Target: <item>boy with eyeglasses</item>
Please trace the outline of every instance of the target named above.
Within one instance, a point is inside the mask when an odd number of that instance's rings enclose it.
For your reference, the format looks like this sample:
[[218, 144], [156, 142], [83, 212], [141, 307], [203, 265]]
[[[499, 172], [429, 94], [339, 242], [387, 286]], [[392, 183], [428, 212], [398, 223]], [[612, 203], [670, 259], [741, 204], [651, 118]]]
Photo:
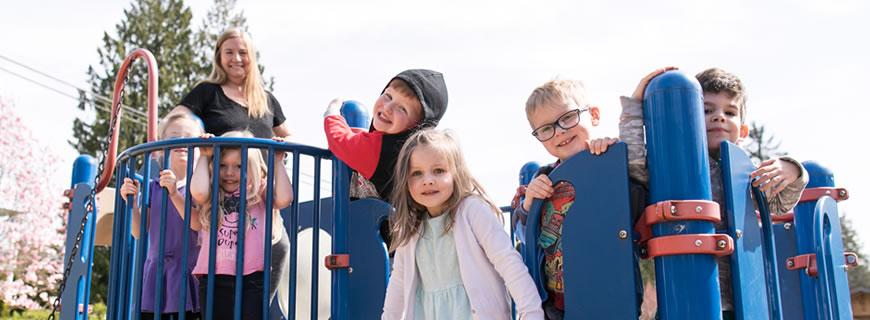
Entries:
[[567, 80], [552, 80], [533, 90], [526, 103], [526, 115], [532, 130], [532, 134], [545, 148], [549, 153], [557, 158], [557, 162], [541, 168], [534, 179], [526, 187], [519, 190], [515, 199], [520, 199], [524, 196], [522, 203], [516, 203], [513, 216], [525, 225], [525, 221], [534, 199], [545, 199], [541, 215], [541, 230], [539, 239], [528, 239], [526, 245], [535, 245], [539, 250], [543, 250], [544, 260], [543, 265], [547, 297], [542, 297], [545, 314], [548, 319], [562, 319], [564, 315], [564, 290], [562, 278], [562, 263], [561, 226], [567, 212], [575, 198], [574, 188], [567, 181], [553, 185], [547, 174], [564, 161], [578, 153], [587, 150], [596, 155], [603, 153], [609, 146], [618, 140], [611, 138], [590, 139], [591, 132], [600, 122], [600, 111], [598, 107], [588, 103], [584, 87], [579, 81]]
[[[716, 227], [719, 233], [727, 233], [727, 220], [724, 216], [725, 211], [720, 151], [721, 141], [728, 141], [737, 145], [747, 137], [749, 129], [745, 123], [746, 113], [746, 95], [744, 85], [737, 76], [718, 68], [710, 68], [696, 75], [703, 91], [704, 111], [712, 196], [714, 201], [720, 205], [721, 221]], [[750, 174], [754, 186], [759, 187], [767, 197], [770, 213], [778, 215], [785, 214], [796, 205], [804, 188], [808, 181], [808, 174], [799, 162], [789, 157], [779, 157], [760, 162], [759, 168]], [[651, 79], [664, 72], [676, 69], [675, 67], [665, 67], [654, 71], [641, 79], [632, 97], [621, 97], [622, 109], [619, 128], [621, 140], [627, 144], [629, 152], [629, 174], [631, 178], [645, 184], [649, 181], [646, 163], [646, 148], [644, 136], [642, 101], [645, 89]], [[731, 281], [730, 261], [728, 257], [718, 258], [721, 301], [723, 319], [735, 319]]]

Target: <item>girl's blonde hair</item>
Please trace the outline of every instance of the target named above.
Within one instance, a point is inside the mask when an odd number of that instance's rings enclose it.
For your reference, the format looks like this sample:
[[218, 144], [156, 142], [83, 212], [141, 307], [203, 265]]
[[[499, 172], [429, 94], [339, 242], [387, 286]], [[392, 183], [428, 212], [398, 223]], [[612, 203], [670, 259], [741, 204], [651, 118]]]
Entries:
[[[265, 188], [265, 178], [267, 174], [267, 166], [262, 156], [262, 152], [256, 149], [247, 149], [247, 174], [246, 207], [250, 208], [258, 204], [263, 200], [261, 196]], [[209, 226], [211, 214], [211, 199], [199, 208], [199, 218], [202, 225], [205, 229]], [[249, 131], [228, 131], [220, 137], [237, 137], [252, 138], [253, 136]], [[225, 196], [223, 190], [211, 190], [213, 183], [209, 183], [211, 197], [218, 196], [218, 205], [222, 204]], [[237, 151], [241, 152], [241, 148], [235, 147], [221, 147], [221, 158], [227, 155], [226, 151]], [[214, 178], [212, 176], [213, 168], [213, 161], [209, 161], [209, 181]], [[218, 222], [222, 221], [223, 210], [218, 210]], [[273, 222], [277, 213], [278, 209], [273, 209]]]
[[245, 45], [249, 61], [244, 86], [244, 91], [249, 117], [254, 118], [260, 118], [269, 112], [267, 97], [260, 72], [256, 56], [257, 52], [252, 41], [250, 36], [240, 28], [234, 27], [224, 31], [219, 37], [215, 46], [211, 75], [204, 81], [221, 85], [228, 81], [228, 76], [221, 63], [221, 47], [224, 42], [232, 38], [238, 38], [242, 40]]
[[[419, 148], [431, 148], [447, 160], [448, 170], [453, 176], [453, 191], [450, 197], [446, 200], [445, 212], [448, 216], [444, 232], [450, 231], [454, 225], [458, 207], [461, 201], [469, 196], [478, 196], [488, 203], [492, 209], [491, 213], [501, 217], [500, 210], [489, 198], [479, 182], [471, 175], [466, 164], [457, 140], [449, 133], [433, 129], [423, 129], [410, 136], [399, 153], [394, 177], [396, 184], [392, 193], [391, 202], [397, 211], [390, 217], [392, 240], [389, 250], [394, 251], [420, 232], [422, 222], [426, 219], [428, 212], [425, 207], [413, 200], [409, 191], [409, 175], [411, 154]], [[476, 212], [468, 214], [480, 214]]]

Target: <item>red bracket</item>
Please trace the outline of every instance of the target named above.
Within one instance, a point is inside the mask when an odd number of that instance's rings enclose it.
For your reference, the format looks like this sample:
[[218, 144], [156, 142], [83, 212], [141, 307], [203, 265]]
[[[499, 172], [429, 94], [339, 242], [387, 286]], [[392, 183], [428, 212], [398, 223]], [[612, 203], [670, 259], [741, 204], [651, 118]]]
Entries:
[[326, 256], [324, 262], [327, 269], [331, 270], [339, 268], [349, 268], [350, 265], [349, 260], [350, 254], [335, 254]]
[[734, 249], [733, 239], [729, 235], [723, 234], [687, 234], [683, 235], [676, 235], [664, 236], [653, 238], [647, 241], [646, 246], [646, 254], [644, 258], [653, 258], [663, 256], [689, 254], [710, 254], [718, 256], [730, 255]]
[[833, 198], [837, 202], [849, 199], [849, 192], [844, 188], [819, 187], [817, 188], [809, 188], [805, 189], [801, 195], [799, 202], [815, 201], [824, 196], [829, 196]]
[[715, 223], [720, 222], [721, 218], [719, 206], [716, 202], [707, 200], [672, 200], [668, 201], [663, 201], [647, 206], [644, 211], [643, 216], [638, 221], [635, 226], [635, 230], [640, 234], [639, 242], [644, 242], [652, 238], [651, 226], [655, 224], [665, 222], [689, 220], [704, 221], [709, 221]]
[[818, 275], [818, 271], [817, 267], [815, 254], [804, 254], [793, 257], [786, 259], [786, 268], [789, 270], [806, 269], [806, 273], [810, 276], [814, 277]]
[[[815, 254], [804, 254], [789, 258], [786, 261], [786, 269], [791, 270], [806, 269], [806, 273], [810, 276], [816, 277], [818, 274], [818, 269]], [[845, 264], [847, 268], [853, 268], [859, 265], [857, 253], [852, 252], [844, 252]]]

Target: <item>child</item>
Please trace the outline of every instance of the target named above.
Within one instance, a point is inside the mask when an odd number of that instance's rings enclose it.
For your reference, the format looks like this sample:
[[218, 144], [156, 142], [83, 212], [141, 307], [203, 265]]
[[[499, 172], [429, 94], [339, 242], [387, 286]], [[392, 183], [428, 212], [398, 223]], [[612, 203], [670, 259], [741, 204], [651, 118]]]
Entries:
[[[197, 162], [191, 181], [191, 195], [197, 205], [202, 207], [191, 218], [191, 229], [199, 231], [202, 248], [198, 257], [193, 273], [200, 276], [199, 286], [201, 305], [205, 308], [208, 268], [209, 260], [210, 226], [213, 222], [217, 224], [216, 255], [213, 315], [218, 319], [229, 319], [233, 317], [235, 282], [235, 276], [238, 271], [244, 274], [243, 283], [242, 319], [262, 319], [263, 264], [265, 221], [267, 168], [261, 152], [257, 150], [247, 150], [246, 221], [239, 221], [242, 154], [240, 148], [229, 148], [223, 147], [221, 151], [219, 163], [219, 190], [211, 190], [212, 179], [211, 175], [213, 151], [209, 148], [202, 148], [202, 155]], [[278, 210], [289, 205], [293, 198], [291, 184], [286, 171], [276, 167], [274, 178], [274, 187], [272, 245], [278, 242], [283, 234], [280, 230], [283, 224]], [[236, 270], [236, 255], [239, 226], [245, 226], [244, 251], [244, 270]], [[211, 196], [218, 197], [218, 221], [211, 221]], [[253, 137], [249, 132], [230, 131], [221, 137]], [[283, 163], [284, 152], [276, 152], [274, 163]]]
[[421, 69], [404, 70], [391, 79], [381, 93], [374, 106], [371, 126], [368, 131], [350, 128], [344, 118], [339, 114], [342, 101], [337, 99], [331, 102], [325, 114], [324, 127], [329, 148], [336, 156], [354, 170], [350, 192], [352, 198], [374, 198], [388, 199], [392, 190], [392, 176], [398, 154], [405, 140], [413, 133], [423, 128], [436, 126], [446, 111], [448, 99], [447, 90], [442, 74], [436, 71]]
[[529, 274], [519, 255], [513, 248], [500, 220], [500, 211], [488, 198], [478, 182], [473, 178], [467, 168], [458, 143], [448, 134], [433, 130], [421, 130], [410, 137], [401, 150], [395, 170], [396, 184], [392, 199], [396, 212], [393, 216], [391, 249], [395, 251], [394, 264], [385, 299], [382, 319], [511, 319], [511, 306], [508, 292], [516, 300], [518, 319], [543, 319], [540, 300]]
[[[521, 189], [516, 198], [524, 198], [521, 204], [516, 206], [513, 214], [524, 226], [534, 198], [545, 200], [541, 215], [541, 230], [526, 233], [527, 238], [539, 234], [537, 238], [527, 239], [526, 245], [535, 245], [539, 256], [543, 255], [543, 275], [546, 281], [542, 289], [544, 301], [543, 309], [548, 319], [562, 319], [564, 315], [564, 290], [562, 278], [562, 259], [561, 222], [575, 199], [574, 188], [568, 183], [559, 183], [554, 186], [547, 174], [564, 161], [581, 152], [587, 150], [596, 155], [603, 153], [617, 139], [605, 138], [589, 140], [593, 129], [600, 123], [600, 109], [588, 103], [584, 87], [579, 81], [563, 80], [551, 80], [534, 90], [527, 100], [525, 110], [534, 137], [541, 142], [547, 151], [558, 159], [555, 164], [542, 167], [535, 178], [529, 183], [525, 190]], [[645, 193], [631, 185], [632, 199], [644, 200]]]
[[[746, 111], [746, 98], [744, 86], [737, 76], [717, 68], [710, 68], [696, 75], [703, 91], [705, 122], [712, 194], [713, 200], [719, 204], [722, 217], [720, 224], [716, 226], [719, 233], [727, 233], [727, 220], [724, 216], [725, 206], [723, 202], [724, 194], [720, 161], [720, 145], [723, 140], [737, 144], [747, 137], [749, 129], [745, 123]], [[802, 192], [808, 181], [808, 175], [800, 163], [788, 156], [762, 161], [759, 168], [750, 174], [754, 186], [759, 187], [767, 195], [770, 213], [779, 215], [787, 213], [798, 201]], [[646, 153], [644, 141], [642, 102], [645, 88], [651, 79], [665, 71], [677, 69], [671, 66], [654, 71], [641, 80], [631, 98], [621, 97], [623, 111], [620, 120], [620, 138], [629, 145], [629, 175], [640, 181], [647, 182]], [[721, 301], [724, 319], [734, 318], [733, 294], [731, 284], [730, 260], [726, 257], [718, 258]]]
[[[197, 293], [197, 280], [191, 274], [199, 248], [196, 233], [190, 232], [188, 238], [189, 257], [187, 266], [181, 265], [183, 246], [183, 231], [185, 227], [183, 220], [185, 183], [188, 157], [187, 148], [179, 148], [170, 150], [169, 163], [162, 166], [167, 169], [161, 170], [159, 181], [152, 180], [149, 185], [150, 191], [149, 212], [146, 218], [149, 246], [143, 270], [141, 305], [142, 319], [154, 319], [157, 263], [162, 257], [164, 263], [163, 276], [163, 297], [161, 313], [169, 318], [178, 318], [178, 294], [181, 283], [186, 282], [187, 289], [185, 310], [187, 319], [194, 319], [198, 316], [199, 304]], [[197, 119], [187, 113], [170, 113], [160, 123], [159, 134], [161, 140], [201, 136], [203, 130]], [[132, 212], [132, 223], [131, 230], [134, 237], [139, 238], [140, 222], [141, 218], [139, 204], [135, 199], [138, 194], [139, 180], [125, 178], [119, 193], [125, 201], [129, 195], [134, 196]], [[171, 203], [167, 208], [163, 257], [158, 251], [159, 229], [161, 224], [162, 198], [164, 188]], [[181, 276], [183, 270], [187, 277]], [[151, 217], [155, 218], [152, 224]]]

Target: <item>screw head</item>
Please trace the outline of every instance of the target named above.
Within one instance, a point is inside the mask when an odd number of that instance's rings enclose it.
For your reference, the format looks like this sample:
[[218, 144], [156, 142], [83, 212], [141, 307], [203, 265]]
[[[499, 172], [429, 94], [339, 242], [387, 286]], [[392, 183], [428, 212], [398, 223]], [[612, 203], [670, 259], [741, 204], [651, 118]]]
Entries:
[[742, 234], [743, 234], [742, 230], [738, 229], [735, 232], [735, 234], [738, 239], [741, 238], [742, 238]]
[[702, 207], [701, 206], [697, 206], [695, 209], [696, 214], [697, 213], [701, 213], [702, 209]]
[[792, 227], [792, 223], [784, 223], [784, 225], [783, 226], [785, 230], [790, 230]]
[[727, 243], [726, 242], [725, 240], [718, 240], [717, 243], [717, 247], [721, 249], [723, 249], [725, 248]]
[[794, 267], [795, 264], [793, 260], [788, 260], [787, 262], [787, 266], [790, 267]]
[[695, 241], [694, 244], [697, 247], [699, 247], [704, 243], [699, 239]]
[[619, 240], [620, 239], [626, 239], [628, 235], [627, 231], [625, 230], [620, 230], [618, 233]]
[[839, 190], [839, 193], [838, 193], [840, 197], [842, 197], [846, 196], [847, 193], [846, 190]]

